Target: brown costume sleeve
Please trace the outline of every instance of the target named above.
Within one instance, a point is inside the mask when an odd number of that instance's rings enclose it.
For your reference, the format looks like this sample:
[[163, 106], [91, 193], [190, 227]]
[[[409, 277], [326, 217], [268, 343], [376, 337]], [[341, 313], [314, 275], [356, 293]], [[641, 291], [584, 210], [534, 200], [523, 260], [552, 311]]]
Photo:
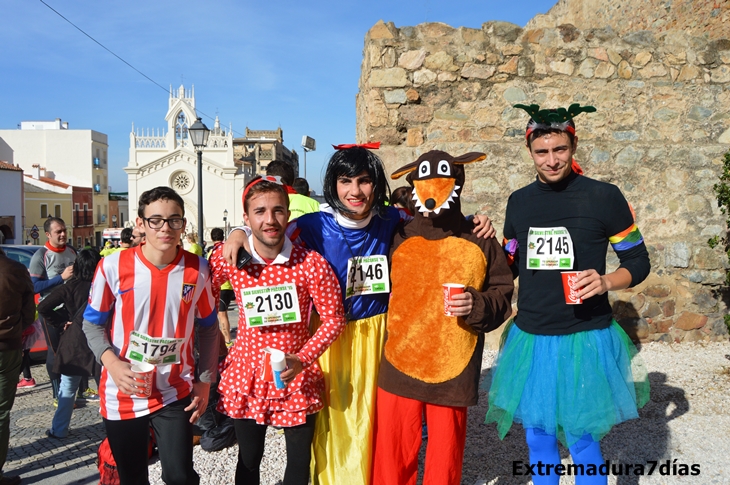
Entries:
[[511, 302], [514, 289], [513, 276], [503, 251], [496, 239], [492, 238], [486, 240], [482, 239], [470, 239], [482, 248], [487, 260], [487, 274], [482, 288], [478, 290], [471, 287], [466, 288], [474, 298], [472, 311], [463, 321], [476, 331], [485, 333], [496, 329], [512, 314]]

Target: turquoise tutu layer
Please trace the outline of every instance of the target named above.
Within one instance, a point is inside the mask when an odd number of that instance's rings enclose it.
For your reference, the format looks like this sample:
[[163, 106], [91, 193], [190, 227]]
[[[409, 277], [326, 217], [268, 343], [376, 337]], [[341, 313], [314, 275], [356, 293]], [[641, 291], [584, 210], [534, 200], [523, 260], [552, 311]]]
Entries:
[[643, 407], [649, 399], [649, 384], [646, 368], [635, 347], [621, 327], [614, 321], [609, 328], [556, 336], [529, 334], [510, 323], [504, 333], [489, 393], [489, 407], [485, 423], [496, 422], [500, 439], [504, 437], [515, 421], [527, 428], [538, 428], [558, 437], [564, 446], [571, 446], [584, 435], [590, 434], [596, 442], [604, 437], [614, 425], [638, 417], [637, 409]]

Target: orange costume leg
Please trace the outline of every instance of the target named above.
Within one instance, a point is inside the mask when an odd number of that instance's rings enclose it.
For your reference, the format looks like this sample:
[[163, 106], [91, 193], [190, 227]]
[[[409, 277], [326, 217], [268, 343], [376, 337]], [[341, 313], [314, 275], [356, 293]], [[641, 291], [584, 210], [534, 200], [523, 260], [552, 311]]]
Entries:
[[423, 485], [457, 485], [461, 484], [462, 469], [466, 435], [467, 407], [455, 407], [425, 404], [428, 438]]
[[378, 388], [377, 392], [374, 437], [372, 485], [415, 485], [418, 471], [418, 454], [421, 444], [422, 419], [424, 403], [415, 400], [394, 395]]

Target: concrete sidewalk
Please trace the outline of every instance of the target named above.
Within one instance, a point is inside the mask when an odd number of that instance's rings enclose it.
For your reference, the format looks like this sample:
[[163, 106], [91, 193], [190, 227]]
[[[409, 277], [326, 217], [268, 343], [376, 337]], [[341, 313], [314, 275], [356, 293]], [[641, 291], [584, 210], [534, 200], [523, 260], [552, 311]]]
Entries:
[[[10, 445], [7, 459], [3, 471], [5, 475], [21, 475], [23, 484], [65, 485], [70, 484], [94, 484], [99, 482], [99, 475], [96, 463], [98, 446], [106, 435], [99, 410], [98, 401], [78, 402], [71, 421], [68, 437], [63, 439], [48, 438], [44, 432], [50, 428], [55, 409], [52, 404], [52, 391], [45, 365], [35, 365], [31, 370], [37, 384], [33, 389], [19, 389], [10, 416]], [[238, 318], [238, 311], [234, 303], [228, 311], [232, 329], [237, 328]]]

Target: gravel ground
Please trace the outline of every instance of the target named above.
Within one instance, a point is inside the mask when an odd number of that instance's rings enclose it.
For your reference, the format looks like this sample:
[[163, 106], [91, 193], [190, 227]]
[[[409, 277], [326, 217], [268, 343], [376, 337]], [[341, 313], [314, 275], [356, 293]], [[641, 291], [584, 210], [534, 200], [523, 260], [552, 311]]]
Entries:
[[[613, 429], [602, 442], [603, 457], [613, 463], [630, 464], [644, 464], [649, 469], [655, 460], [657, 464], [652, 476], [610, 476], [608, 482], [613, 485], [656, 484], [730, 484], [730, 470], [727, 463], [730, 448], [730, 342], [708, 343], [699, 342], [674, 345], [655, 343], [643, 345], [640, 355], [647, 364], [651, 382], [651, 400], [640, 412], [640, 419], [627, 422]], [[514, 460], [528, 461], [528, 454], [521, 426], [514, 426], [502, 442], [498, 439], [495, 426], [482, 424], [487, 408], [487, 391], [481, 390], [479, 405], [469, 409], [467, 438], [462, 481], [463, 485], [530, 484], [529, 477], [513, 475], [512, 469]], [[237, 451], [237, 446], [215, 453], [208, 453], [196, 446], [194, 453], [195, 467], [201, 477], [201, 484], [228, 484], [234, 481]], [[262, 464], [261, 485], [276, 485], [281, 481], [286, 461], [283, 433], [270, 428], [267, 435], [266, 452]], [[661, 470], [675, 467], [679, 473], [681, 464], [699, 466], [700, 474], [696, 476], [660, 475]], [[483, 377], [487, 375], [496, 355], [495, 351], [486, 350], [483, 359]], [[150, 465], [150, 477], [152, 485], [161, 484], [159, 462]], [[570, 463], [569, 454], [561, 448], [562, 463]], [[574, 484], [572, 477], [563, 477], [561, 484]]]

